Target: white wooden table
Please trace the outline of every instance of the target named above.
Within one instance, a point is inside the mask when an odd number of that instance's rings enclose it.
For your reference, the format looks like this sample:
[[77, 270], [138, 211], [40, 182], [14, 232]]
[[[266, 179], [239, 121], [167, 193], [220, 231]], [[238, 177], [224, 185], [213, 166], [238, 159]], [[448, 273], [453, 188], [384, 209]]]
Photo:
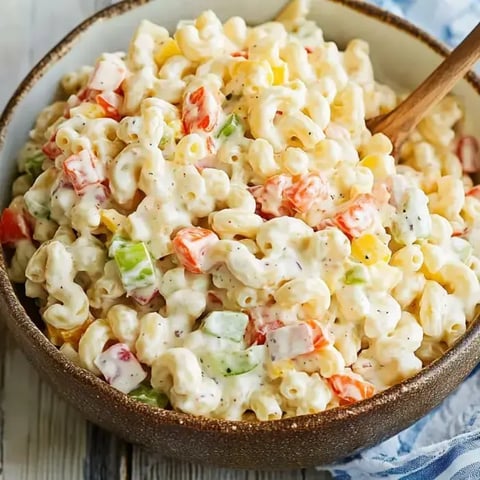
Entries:
[[[42, 382], [3, 328], [0, 319], [0, 480], [191, 480], [195, 479], [226, 480], [298, 480], [302, 479], [323, 480], [330, 477], [312, 469], [300, 471], [267, 473], [234, 471], [202, 467], [151, 456], [83, 420], [79, 414], [56, 396], [47, 384]], [[78, 23], [94, 12], [110, 4], [111, 0], [0, 0], [0, 111], [24, 75], [50, 48]]]

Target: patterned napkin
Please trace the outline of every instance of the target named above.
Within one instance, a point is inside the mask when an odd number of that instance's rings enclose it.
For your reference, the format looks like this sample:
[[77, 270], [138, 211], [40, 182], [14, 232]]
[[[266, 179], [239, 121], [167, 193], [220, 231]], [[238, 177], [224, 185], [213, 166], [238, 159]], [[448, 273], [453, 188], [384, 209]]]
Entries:
[[377, 446], [364, 451], [337, 464], [322, 469], [330, 471], [336, 480], [370, 480], [374, 479], [399, 480], [480, 480], [480, 365], [459, 388], [428, 415], [406, 430]]
[[[438, 407], [428, 415], [396, 436], [371, 449], [362, 452], [338, 464], [323, 468], [330, 471], [336, 480], [366, 480], [377, 479], [398, 480], [480, 480], [480, 365], [465, 382]], [[480, 0], [369, 0], [374, 3], [417, 24], [450, 46], [454, 46], [464, 38], [480, 20]]]
[[480, 20], [480, 0], [369, 0], [370, 2], [390, 11], [411, 21], [441, 40], [450, 46], [454, 46], [462, 40], [476, 25]]

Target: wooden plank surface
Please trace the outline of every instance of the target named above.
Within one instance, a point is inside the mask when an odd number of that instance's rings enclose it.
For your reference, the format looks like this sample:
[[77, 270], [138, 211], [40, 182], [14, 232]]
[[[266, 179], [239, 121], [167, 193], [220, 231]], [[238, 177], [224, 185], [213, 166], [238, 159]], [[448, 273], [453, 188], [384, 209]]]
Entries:
[[85, 421], [68, 405], [57, 398], [48, 385], [43, 383], [20, 351], [12, 343], [11, 339], [7, 337], [3, 367], [4, 384], [3, 401], [4, 423], [3, 436], [4, 480], [81, 480], [86, 447], [86, 434]]
[[[0, 323], [0, 467], [0, 480], [194, 480], [198, 479], [215, 480], [323, 480], [330, 477], [315, 470], [267, 473], [248, 471], [236, 471], [198, 466], [153, 456], [84, 421], [78, 413], [58, 398], [39, 377], [10, 339]], [[95, 11], [114, 2], [108, 0], [1, 0], [0, 33], [0, 111], [18, 83], [35, 63], [74, 26]]]

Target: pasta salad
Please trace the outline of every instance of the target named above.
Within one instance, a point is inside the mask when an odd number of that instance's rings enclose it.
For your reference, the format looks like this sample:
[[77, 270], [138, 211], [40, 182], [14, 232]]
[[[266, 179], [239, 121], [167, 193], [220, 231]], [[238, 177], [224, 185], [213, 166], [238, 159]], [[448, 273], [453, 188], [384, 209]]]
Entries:
[[462, 133], [463, 110], [454, 97], [445, 98], [420, 124], [395, 159], [387, 136], [369, 133], [364, 120], [392, 110], [401, 99], [391, 88], [375, 81], [367, 42], [355, 38], [341, 51], [308, 16], [308, 0], [293, 0], [275, 21], [251, 27], [239, 16], [222, 23], [212, 11], [203, 12], [195, 21], [181, 21], [174, 34], [146, 20], [140, 24], [126, 53], [104, 53], [93, 67], [83, 67], [60, 81], [66, 97], [42, 110], [18, 159], [19, 175], [13, 184], [13, 199], [0, 218], [0, 241], [11, 253], [8, 273], [13, 282], [24, 284], [26, 295], [36, 300], [49, 338], [70, 360], [106, 380], [113, 387], [147, 404], [215, 418], [271, 420], [312, 413], [360, 401], [412, 376], [438, 357], [466, 331], [480, 300], [480, 186], [474, 186], [469, 174], [480, 169], [477, 139]]

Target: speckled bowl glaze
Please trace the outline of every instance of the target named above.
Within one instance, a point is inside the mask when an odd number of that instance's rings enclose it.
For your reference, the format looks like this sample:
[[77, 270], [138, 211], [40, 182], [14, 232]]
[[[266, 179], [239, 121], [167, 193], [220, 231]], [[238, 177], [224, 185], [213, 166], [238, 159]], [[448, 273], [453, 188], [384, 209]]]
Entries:
[[[5, 270], [4, 257], [0, 253], [0, 300], [3, 316], [16, 341], [41, 374], [49, 381], [59, 394], [75, 406], [90, 420], [134, 443], [161, 454], [191, 461], [238, 468], [285, 469], [330, 463], [394, 435], [427, 413], [455, 388], [480, 360], [480, 320], [475, 321], [465, 335], [441, 358], [412, 378], [372, 398], [349, 407], [337, 408], [323, 413], [263, 423], [235, 422], [203, 418], [153, 408], [131, 400], [88, 372], [76, 367], [62, 356], [37, 327], [34, 320], [38, 316], [11, 285]], [[210, 7], [222, 18], [234, 15], [244, 16], [251, 25], [269, 20], [283, 7], [287, 0], [243, 0], [239, 2], [220, 0], [179, 0], [175, 2], [130, 0], [108, 8], [85, 22], [70, 34], [37, 65], [18, 88], [0, 119], [1, 202], [4, 207], [9, 199], [10, 185], [15, 175], [15, 156], [25, 140], [37, 113], [55, 97], [59, 77], [80, 65], [89, 64], [103, 51], [116, 51], [125, 47], [137, 23], [144, 17], [172, 29], [180, 18], [191, 18]], [[326, 36], [342, 46], [354, 36], [369, 40], [377, 78], [399, 88], [412, 88], [429, 73], [447, 52], [444, 47], [405, 21], [364, 3], [351, 0], [313, 0], [312, 18], [319, 22]], [[467, 108], [467, 129], [480, 137], [480, 80], [471, 74], [454, 89]]]

